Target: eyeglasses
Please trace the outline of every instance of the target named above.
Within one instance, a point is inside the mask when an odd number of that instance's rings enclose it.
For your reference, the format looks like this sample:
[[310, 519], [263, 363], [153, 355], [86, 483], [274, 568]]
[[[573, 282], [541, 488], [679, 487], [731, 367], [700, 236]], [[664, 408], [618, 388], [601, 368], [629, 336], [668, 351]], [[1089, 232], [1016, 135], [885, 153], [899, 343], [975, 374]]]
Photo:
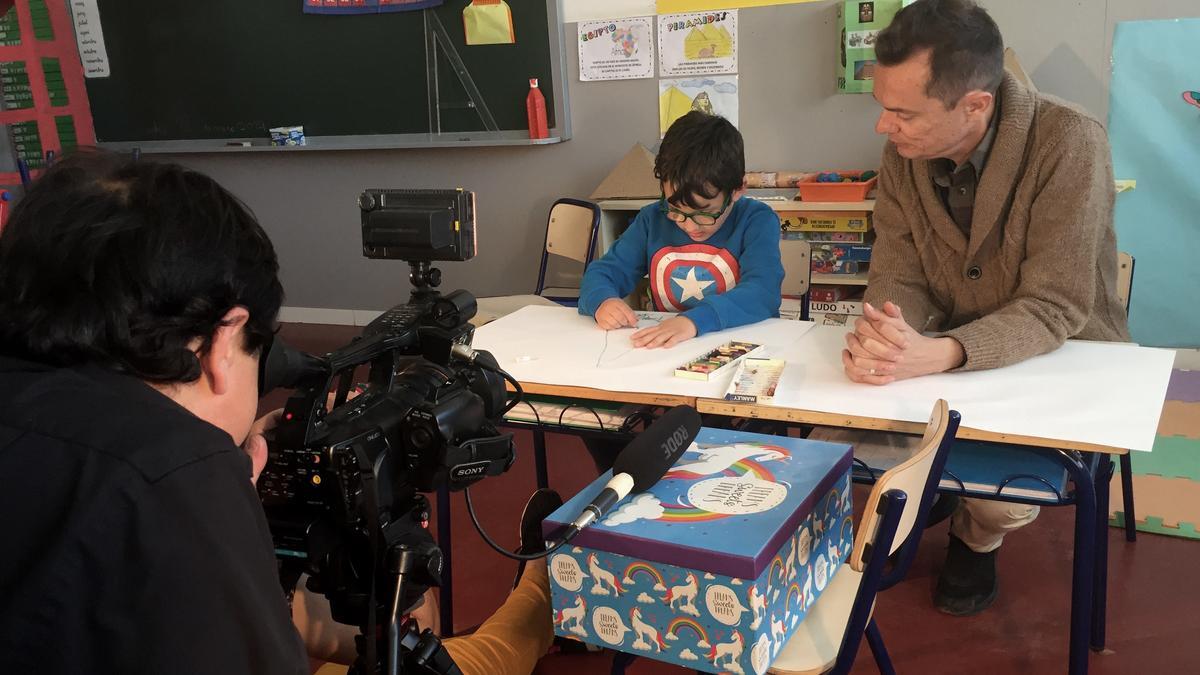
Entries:
[[731, 202], [731, 194], [727, 193], [721, 209], [715, 213], [699, 211], [691, 212], [686, 212], [676, 208], [668, 202], [663, 191], [660, 200], [660, 208], [664, 215], [670, 220], [677, 223], [682, 223], [689, 219], [696, 225], [700, 227], [712, 227], [728, 208]]

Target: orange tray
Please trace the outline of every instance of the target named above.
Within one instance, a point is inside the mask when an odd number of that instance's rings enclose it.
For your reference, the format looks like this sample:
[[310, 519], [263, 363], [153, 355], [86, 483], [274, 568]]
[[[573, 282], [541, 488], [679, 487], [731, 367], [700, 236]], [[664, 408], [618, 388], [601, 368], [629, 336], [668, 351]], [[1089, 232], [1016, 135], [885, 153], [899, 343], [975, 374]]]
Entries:
[[[856, 180], [851, 182], [816, 182], [815, 175], [812, 180], [797, 183], [801, 201], [818, 202], [849, 202], [866, 200], [868, 195], [874, 188], [878, 180], [877, 175], [865, 181]], [[863, 171], [837, 171], [841, 176], [858, 178], [862, 175]]]

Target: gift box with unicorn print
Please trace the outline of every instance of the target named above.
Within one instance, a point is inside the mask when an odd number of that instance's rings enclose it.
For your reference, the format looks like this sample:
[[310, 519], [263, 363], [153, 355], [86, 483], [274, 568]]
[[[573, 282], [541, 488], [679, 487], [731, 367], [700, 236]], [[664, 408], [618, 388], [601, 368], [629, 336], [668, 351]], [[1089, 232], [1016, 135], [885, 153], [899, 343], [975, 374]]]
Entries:
[[[848, 555], [853, 543], [850, 485], [851, 449], [848, 445], [706, 428], [667, 475], [647, 492], [630, 496], [616, 509], [548, 558], [556, 634], [680, 665], [693, 670], [762, 675]], [[547, 539], [554, 539], [600, 491], [611, 475], [606, 473], [549, 517], [542, 525]]]

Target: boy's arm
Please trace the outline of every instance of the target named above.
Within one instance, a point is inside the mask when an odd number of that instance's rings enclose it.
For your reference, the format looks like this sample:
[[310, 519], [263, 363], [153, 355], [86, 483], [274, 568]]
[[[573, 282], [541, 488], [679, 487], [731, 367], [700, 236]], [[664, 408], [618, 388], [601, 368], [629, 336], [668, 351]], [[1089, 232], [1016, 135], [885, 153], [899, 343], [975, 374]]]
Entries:
[[773, 210], [756, 210], [749, 220], [744, 248], [738, 260], [741, 277], [734, 288], [722, 294], [710, 297], [682, 314], [695, 324], [698, 335], [760, 321], [778, 315], [781, 298], [781, 286], [784, 274], [780, 251], [780, 220]]
[[634, 290], [636, 284], [646, 273], [647, 242], [649, 217], [644, 211], [638, 213], [629, 227], [617, 240], [606, 254], [589, 265], [582, 280], [578, 308], [579, 313], [586, 316], [593, 316], [604, 301], [613, 298], [622, 298]]

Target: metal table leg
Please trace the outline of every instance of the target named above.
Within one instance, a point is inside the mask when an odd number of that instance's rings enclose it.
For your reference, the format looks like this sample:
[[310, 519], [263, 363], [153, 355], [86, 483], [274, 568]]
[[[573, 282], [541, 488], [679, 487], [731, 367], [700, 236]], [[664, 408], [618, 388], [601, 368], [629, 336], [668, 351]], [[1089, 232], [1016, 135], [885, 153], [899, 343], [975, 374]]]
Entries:
[[1075, 486], [1075, 531], [1071, 610], [1071, 625], [1069, 643], [1069, 674], [1082, 675], [1088, 672], [1089, 641], [1092, 613], [1093, 588], [1095, 581], [1097, 503], [1095, 487], [1090, 469], [1083, 462], [1077, 452], [1068, 452], [1060, 450], [1059, 454]]
[[1095, 487], [1097, 504], [1096, 535], [1095, 577], [1093, 587], [1093, 612], [1091, 630], [1091, 648], [1096, 651], [1104, 650], [1106, 638], [1106, 610], [1108, 554], [1108, 518], [1110, 498], [1110, 486], [1114, 468], [1111, 456], [1103, 453], [1098, 460], [1096, 475], [1098, 480]]

